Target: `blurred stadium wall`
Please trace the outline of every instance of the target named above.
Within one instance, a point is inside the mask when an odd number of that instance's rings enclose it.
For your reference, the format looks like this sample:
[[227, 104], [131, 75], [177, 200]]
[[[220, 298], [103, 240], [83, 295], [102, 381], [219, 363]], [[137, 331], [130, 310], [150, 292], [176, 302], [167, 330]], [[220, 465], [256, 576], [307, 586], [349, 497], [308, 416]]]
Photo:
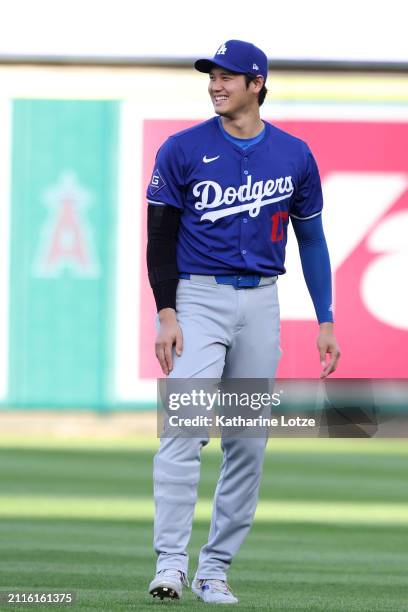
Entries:
[[[0, 406], [7, 408], [143, 409], [154, 406], [156, 376], [160, 374], [154, 358], [155, 309], [145, 270], [145, 192], [157, 148], [169, 134], [212, 116], [213, 112], [206, 92], [207, 78], [187, 67], [74, 66], [0, 65], [0, 123]], [[262, 111], [263, 118], [309, 142], [320, 168], [325, 198], [324, 221], [332, 260], [337, 331], [343, 354], [338, 377], [408, 378], [408, 294], [406, 276], [408, 265], [408, 75], [395, 73], [299, 72], [282, 70], [270, 73], [268, 97]], [[303, 281], [294, 237], [288, 243], [287, 274], [280, 281], [283, 357], [279, 373], [283, 377], [318, 377], [318, 362], [315, 346], [316, 326], [312, 306]]]

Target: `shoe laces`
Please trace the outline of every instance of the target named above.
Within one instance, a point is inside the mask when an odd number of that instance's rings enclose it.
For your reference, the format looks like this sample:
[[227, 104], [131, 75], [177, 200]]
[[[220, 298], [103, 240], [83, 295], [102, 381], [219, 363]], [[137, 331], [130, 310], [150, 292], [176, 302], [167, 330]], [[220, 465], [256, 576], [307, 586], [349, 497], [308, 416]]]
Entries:
[[160, 571], [159, 574], [162, 574], [167, 577], [171, 578], [175, 578], [179, 579], [182, 583], [184, 585], [189, 587], [189, 583], [187, 577], [182, 571], [175, 569], [169, 568], [171, 569], [165, 569]]
[[201, 587], [205, 586], [207, 584], [214, 591], [220, 592], [224, 594], [231, 594], [231, 591], [229, 586], [225, 581], [218, 579], [204, 579], [206, 580], [202, 580]]

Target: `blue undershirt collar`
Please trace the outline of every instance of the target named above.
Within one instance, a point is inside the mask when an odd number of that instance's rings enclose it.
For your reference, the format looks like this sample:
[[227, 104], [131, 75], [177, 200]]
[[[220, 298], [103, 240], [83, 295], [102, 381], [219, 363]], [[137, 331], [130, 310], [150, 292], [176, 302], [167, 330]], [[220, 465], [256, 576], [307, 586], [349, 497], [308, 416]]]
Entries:
[[221, 118], [218, 116], [218, 121], [221, 131], [225, 138], [237, 146], [243, 149], [246, 149], [251, 146], [260, 142], [264, 138], [265, 134], [265, 124], [262, 131], [256, 136], [252, 138], [246, 139], [238, 138], [230, 135], [225, 129], [222, 124]]

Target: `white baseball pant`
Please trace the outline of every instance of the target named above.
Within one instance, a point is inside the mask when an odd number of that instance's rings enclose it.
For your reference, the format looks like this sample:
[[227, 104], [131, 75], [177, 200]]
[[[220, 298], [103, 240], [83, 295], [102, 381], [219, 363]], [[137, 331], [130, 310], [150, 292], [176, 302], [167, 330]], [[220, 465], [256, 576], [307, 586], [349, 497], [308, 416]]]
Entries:
[[[268, 279], [266, 285], [245, 289], [235, 289], [232, 285], [218, 285], [213, 277], [195, 275], [189, 280], [180, 280], [177, 292], [177, 317], [182, 330], [184, 347], [180, 358], [173, 353], [173, 369], [169, 377], [178, 379], [201, 378], [211, 379], [232, 378], [274, 378], [280, 356], [280, 319], [276, 277]], [[211, 524], [207, 543], [201, 549], [196, 579], [213, 578], [226, 580], [226, 572], [250, 529], [257, 504], [265, 448], [266, 437], [222, 437], [223, 462], [214, 498]], [[200, 472], [200, 451], [208, 442], [207, 436], [193, 438], [175, 435], [171, 437], [162, 437], [159, 449], [154, 458], [154, 486], [155, 508], [154, 545], [157, 555], [157, 571], [170, 568], [178, 569], [187, 575], [188, 571], [187, 547], [190, 537]]]

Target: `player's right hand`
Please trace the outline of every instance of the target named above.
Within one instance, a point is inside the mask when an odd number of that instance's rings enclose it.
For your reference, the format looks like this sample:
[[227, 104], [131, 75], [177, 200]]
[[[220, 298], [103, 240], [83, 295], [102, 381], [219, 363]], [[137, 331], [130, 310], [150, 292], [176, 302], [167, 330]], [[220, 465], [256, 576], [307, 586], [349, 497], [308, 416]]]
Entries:
[[175, 310], [171, 308], [164, 308], [159, 313], [160, 327], [156, 338], [155, 347], [155, 353], [163, 372], [166, 376], [173, 370], [173, 359], [172, 348], [174, 344], [177, 356], [181, 355], [183, 348], [183, 339], [182, 332], [177, 320]]

